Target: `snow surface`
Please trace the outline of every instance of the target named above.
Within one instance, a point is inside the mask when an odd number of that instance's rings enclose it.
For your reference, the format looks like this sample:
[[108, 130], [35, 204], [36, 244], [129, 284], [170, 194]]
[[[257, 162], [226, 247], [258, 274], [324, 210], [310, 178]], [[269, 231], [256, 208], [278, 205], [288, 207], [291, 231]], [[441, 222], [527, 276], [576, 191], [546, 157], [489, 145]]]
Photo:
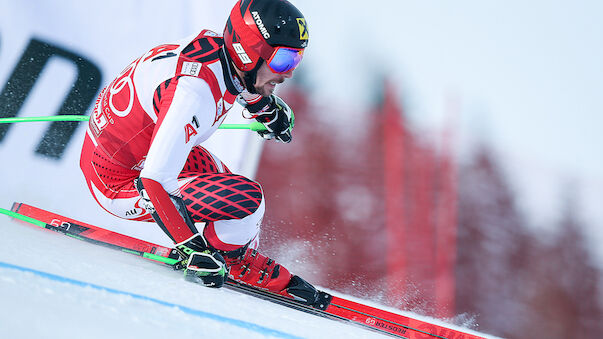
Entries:
[[386, 336], [355, 326], [310, 315], [225, 289], [211, 289], [187, 282], [179, 274], [162, 265], [131, 255], [7, 219], [0, 220], [0, 338], [167, 338], [220, 337], [229, 338], [382, 338]]

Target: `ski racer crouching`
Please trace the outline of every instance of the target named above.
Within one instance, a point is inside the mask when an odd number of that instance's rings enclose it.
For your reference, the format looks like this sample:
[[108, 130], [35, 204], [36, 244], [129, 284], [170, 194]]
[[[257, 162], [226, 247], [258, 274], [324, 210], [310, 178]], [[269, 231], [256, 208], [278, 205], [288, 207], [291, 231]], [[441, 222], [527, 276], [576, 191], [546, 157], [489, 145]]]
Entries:
[[273, 94], [276, 86], [290, 77], [300, 62], [308, 42], [308, 33], [304, 17], [298, 9], [285, 0], [240, 0], [232, 9], [222, 36], [209, 30], [202, 30], [198, 35], [155, 47], [134, 61], [100, 93], [83, 144], [80, 165], [92, 195], [105, 210], [119, 217], [132, 220], [155, 222], [174, 242], [184, 265], [186, 278], [208, 286], [221, 287], [228, 276], [236, 281], [272, 292], [304, 299], [311, 304], [316, 296], [316, 289], [269, 258], [257, 252], [259, 227], [265, 210], [264, 196], [260, 184], [243, 176], [232, 173], [218, 158], [199, 145], [215, 132], [236, 100], [244, 106], [248, 115], [265, 125], [266, 131], [258, 132], [265, 138], [288, 143], [292, 139], [293, 112], [283, 100]]

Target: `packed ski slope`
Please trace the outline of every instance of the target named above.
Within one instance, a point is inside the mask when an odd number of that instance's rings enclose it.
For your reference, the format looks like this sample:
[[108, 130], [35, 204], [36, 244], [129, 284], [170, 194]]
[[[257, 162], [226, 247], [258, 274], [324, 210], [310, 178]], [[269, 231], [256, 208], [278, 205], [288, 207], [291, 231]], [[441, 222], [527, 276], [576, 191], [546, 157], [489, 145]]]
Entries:
[[31, 226], [22, 224], [2, 216], [0, 227], [3, 235], [0, 240], [0, 338], [87, 338], [128, 337], [163, 338], [167, 337], [284, 338], [382, 338], [385, 336], [357, 327], [310, 315], [225, 289], [209, 289], [184, 281], [179, 274], [162, 265], [117, 251], [94, 245]]
[[[43, 230], [18, 224], [2, 216], [1, 226], [3, 234], [0, 243], [0, 338], [167, 338], [221, 337], [226, 338], [257, 338], [272, 337], [285, 338], [339, 336], [382, 337], [378, 334], [292, 310], [224, 289], [217, 290], [206, 288], [184, 281], [180, 274], [156, 263]], [[32, 272], [19, 267], [37, 270]]]

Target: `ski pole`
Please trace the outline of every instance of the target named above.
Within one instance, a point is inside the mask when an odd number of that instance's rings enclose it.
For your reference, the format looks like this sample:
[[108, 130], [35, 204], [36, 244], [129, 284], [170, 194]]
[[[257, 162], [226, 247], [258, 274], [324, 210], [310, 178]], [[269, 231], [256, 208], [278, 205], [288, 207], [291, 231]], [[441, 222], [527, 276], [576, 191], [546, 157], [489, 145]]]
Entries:
[[170, 265], [178, 264], [179, 260], [173, 258], [165, 257], [151, 253], [127, 248], [100, 240], [89, 238], [69, 231], [69, 228], [60, 227], [46, 223], [42, 221], [4, 208], [0, 208], [0, 213], [19, 220], [27, 222], [39, 227], [58, 232], [76, 239], [82, 240], [120, 250], [124, 252], [140, 256], [152, 260]]
[[2, 208], [0, 208], [0, 214], [4, 214], [10, 217], [24, 221], [35, 225], [44, 228], [46, 224], [46, 223], [43, 222], [33, 218]]
[[[58, 115], [56, 116], [50, 116], [28, 117], [20, 117], [0, 118], [0, 123], [9, 123], [28, 122], [51, 121], [89, 121], [89, 116], [81, 115]], [[258, 122], [252, 122], [248, 124], [223, 124], [218, 127], [221, 129], [248, 129], [252, 131], [258, 131], [265, 130], [265, 126]]]

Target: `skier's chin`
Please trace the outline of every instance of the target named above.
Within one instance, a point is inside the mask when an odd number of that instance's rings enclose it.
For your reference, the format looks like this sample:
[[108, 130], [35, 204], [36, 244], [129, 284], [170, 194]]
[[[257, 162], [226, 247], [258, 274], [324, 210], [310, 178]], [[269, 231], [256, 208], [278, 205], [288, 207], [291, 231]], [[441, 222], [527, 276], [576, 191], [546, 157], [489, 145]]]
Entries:
[[275, 90], [276, 87], [277, 86], [269, 83], [267, 83], [262, 86], [258, 87], [255, 87], [257, 93], [263, 96], [269, 96], [273, 94]]

